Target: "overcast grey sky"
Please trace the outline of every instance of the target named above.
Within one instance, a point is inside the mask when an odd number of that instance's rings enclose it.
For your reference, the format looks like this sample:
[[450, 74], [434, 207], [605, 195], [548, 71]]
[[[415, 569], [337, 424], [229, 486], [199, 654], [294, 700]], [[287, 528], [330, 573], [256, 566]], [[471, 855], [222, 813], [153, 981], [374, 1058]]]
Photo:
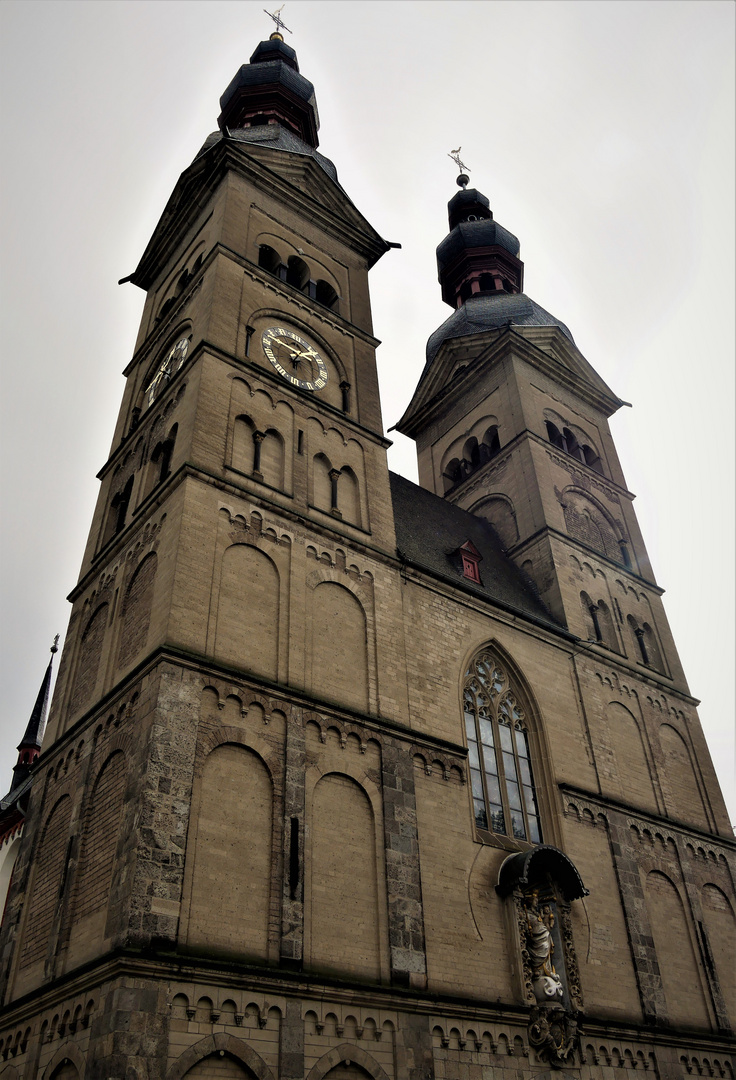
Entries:
[[[404, 247], [385, 256], [371, 274], [385, 427], [397, 422], [419, 377], [427, 337], [451, 312], [439, 299], [434, 250], [447, 231], [446, 203], [456, 190], [449, 150], [460, 145], [474, 184], [489, 197], [496, 219], [520, 238], [527, 293], [569, 326], [581, 351], [620, 397], [634, 404], [613, 418], [612, 428], [671, 623], [734, 819], [734, 310], [734, 5], [729, 2], [483, 2], [319, 2], [290, 0], [283, 11], [303, 74], [315, 84], [321, 119], [320, 150], [335, 161], [343, 187], [380, 233]], [[216, 125], [219, 95], [272, 27], [260, 1], [153, 2], [6, 0], [0, 5], [2, 104], [2, 561], [1, 574], [3, 697], [0, 732], [3, 792], [55, 635], [67, 629], [67, 594], [75, 582], [97, 492], [96, 474], [107, 455], [144, 296], [134, 286], [115, 283], [134, 269], [178, 176]], [[414, 445], [397, 434], [391, 467], [415, 479]]]

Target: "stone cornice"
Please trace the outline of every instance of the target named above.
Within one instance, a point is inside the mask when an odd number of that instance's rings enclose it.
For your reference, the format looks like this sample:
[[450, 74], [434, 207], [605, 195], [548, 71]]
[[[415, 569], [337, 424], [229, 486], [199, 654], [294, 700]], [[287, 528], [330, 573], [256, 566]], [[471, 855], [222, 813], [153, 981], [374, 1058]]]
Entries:
[[668, 818], [646, 809], [625, 802], [565, 783], [558, 783], [558, 789], [569, 802], [596, 807], [599, 812], [606, 816], [607, 812], [612, 810], [628, 819], [632, 819], [638, 822], [649, 823], [658, 830], [677, 834], [682, 837], [707, 841], [711, 846], [718, 845], [736, 853], [736, 838], [726, 836], [706, 831], [696, 826], [681, 822], [676, 819]]
[[167, 663], [199, 673], [206, 670], [208, 678], [219, 679], [233, 686], [248, 686], [276, 703], [283, 703], [349, 724], [358, 723], [361, 727], [386, 737], [398, 739], [414, 747], [447, 754], [463, 760], [467, 757], [467, 747], [447, 739], [429, 734], [388, 717], [362, 712], [327, 701], [303, 689], [269, 681], [249, 672], [222, 664], [213, 658], [171, 645], [161, 645], [155, 649], [58, 737], [55, 741], [37, 760], [37, 773], [59, 756], [63, 756], [84, 730], [100, 715], [110, 711], [112, 704], [125, 698], [129, 691], [162, 664]]
[[[525, 1030], [529, 1019], [529, 1009], [514, 1002], [489, 1002], [453, 995], [329, 979], [322, 975], [219, 961], [204, 956], [190, 957], [184, 954], [143, 955], [119, 950], [108, 954], [31, 992], [0, 1011], [3, 1023], [9, 1029], [26, 1024], [32, 1014], [55, 1010], [70, 998], [95, 994], [102, 986], [120, 980], [172, 982], [190, 982], [199, 986], [210, 983], [258, 993], [261, 998], [296, 997], [315, 1002], [330, 1001], [354, 1008], [357, 994], [363, 1008], [408, 1012], [430, 1018], [439, 1015], [465, 1022], [517, 1026]], [[586, 1015], [582, 1043], [599, 1039], [617, 1039], [645, 1046], [681, 1049], [689, 1053], [731, 1055], [733, 1048], [732, 1038], [707, 1031], [678, 1032], [670, 1027], [660, 1029], [649, 1024]]]

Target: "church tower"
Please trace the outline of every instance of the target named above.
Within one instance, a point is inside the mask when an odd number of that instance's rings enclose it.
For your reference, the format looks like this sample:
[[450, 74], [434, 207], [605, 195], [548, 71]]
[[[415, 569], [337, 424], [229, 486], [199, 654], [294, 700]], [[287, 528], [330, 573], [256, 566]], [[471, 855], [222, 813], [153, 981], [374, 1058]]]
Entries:
[[[608, 426], [608, 418], [623, 404], [577, 349], [569, 329], [523, 293], [523, 266], [518, 239], [494, 220], [487, 197], [468, 186], [469, 177], [459, 175], [460, 190], [448, 205], [450, 232], [436, 250], [443, 299], [455, 310], [428, 341], [426, 365], [412, 401], [397, 429], [417, 440], [421, 484], [491, 523], [510, 557], [530, 576], [545, 603], [563, 625], [624, 655], [635, 641], [632, 658], [667, 676], [682, 675], [666, 626], [653, 575]], [[635, 599], [633, 615], [623, 617], [622, 597], [593, 579], [586, 582], [581, 563], [592, 558], [619, 574], [623, 594]], [[591, 594], [577, 587], [582, 583], [591, 586]]]
[[299, 1080], [526, 1080], [558, 1070], [585, 1080], [624, 1080], [633, 1067], [678, 1080], [708, 1061], [712, 1076], [727, 1077], [736, 992], [728, 955], [736, 946], [733, 840], [690, 694], [678, 661], [607, 423], [621, 403], [578, 350], [568, 329], [524, 294], [519, 241], [493, 219], [488, 199], [461, 177], [437, 260], [442, 294], [454, 312], [429, 340], [425, 370], [399, 428], [418, 443], [420, 486], [388, 472], [378, 390], [367, 272], [391, 247], [353, 205], [319, 146], [315, 91], [279, 32], [260, 44], [223, 93], [217, 130], [182, 174], [131, 280], [147, 297], [78, 582], [41, 755], [29, 765], [27, 815], [0, 933], [0, 1080], [100, 1078]]

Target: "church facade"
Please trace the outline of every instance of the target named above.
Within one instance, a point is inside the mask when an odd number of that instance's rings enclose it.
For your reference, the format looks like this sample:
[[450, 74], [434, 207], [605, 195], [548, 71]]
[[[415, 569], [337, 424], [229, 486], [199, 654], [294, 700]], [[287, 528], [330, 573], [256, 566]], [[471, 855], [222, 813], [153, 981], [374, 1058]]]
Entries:
[[261, 1080], [526, 1080], [555, 1072], [584, 1080], [625, 1080], [635, 1068], [660, 1078], [732, 1077], [736, 1015], [736, 846], [607, 423], [621, 402], [577, 349], [570, 330], [524, 294], [519, 244], [463, 175], [449, 206], [449, 232], [437, 251], [440, 286], [453, 313], [428, 341], [426, 367], [398, 429], [417, 440], [420, 486], [388, 471], [378, 389], [367, 271], [390, 248], [343, 192], [334, 165], [319, 153], [315, 89], [300, 73], [295, 52], [277, 34], [259, 45], [223, 94], [219, 127], [181, 177], [131, 281], [146, 292], [146, 302], [78, 583], [43, 745], [32, 778], [0, 936], [0, 1078], [257, 1078]]

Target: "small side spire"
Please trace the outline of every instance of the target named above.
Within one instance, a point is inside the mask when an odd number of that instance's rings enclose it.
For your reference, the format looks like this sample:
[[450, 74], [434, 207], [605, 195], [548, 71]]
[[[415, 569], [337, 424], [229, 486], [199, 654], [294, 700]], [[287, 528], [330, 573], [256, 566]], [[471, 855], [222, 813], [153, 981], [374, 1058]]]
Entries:
[[57, 634], [50, 649], [51, 657], [47, 667], [27, 726], [21, 742], [17, 748], [19, 753], [18, 760], [13, 770], [14, 774], [14, 787], [23, 778], [38, 756], [40, 751], [45, 725], [48, 707], [54, 654], [58, 651], [58, 645], [59, 635]]

